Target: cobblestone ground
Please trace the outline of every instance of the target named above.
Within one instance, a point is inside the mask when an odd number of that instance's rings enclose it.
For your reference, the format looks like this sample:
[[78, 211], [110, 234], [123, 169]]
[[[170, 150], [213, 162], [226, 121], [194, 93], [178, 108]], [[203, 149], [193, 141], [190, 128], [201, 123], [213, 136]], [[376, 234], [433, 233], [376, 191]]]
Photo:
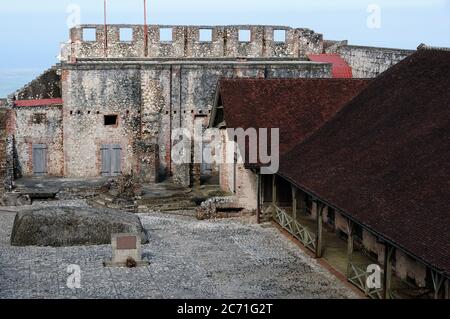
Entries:
[[[191, 217], [159, 214], [140, 214], [141, 219], [149, 234], [150, 243], [143, 248], [144, 257], [151, 262], [150, 266], [132, 269], [118, 268], [104, 268], [101, 262], [111, 258], [111, 246], [97, 246], [62, 248], [12, 247], [8, 244], [15, 213], [0, 212], [0, 298], [203, 298], [356, 298], [353, 292], [328, 272], [272, 227], [253, 224], [241, 219], [210, 221], [197, 221]], [[81, 267], [81, 289], [72, 290], [67, 287], [67, 266], [75, 263]]]

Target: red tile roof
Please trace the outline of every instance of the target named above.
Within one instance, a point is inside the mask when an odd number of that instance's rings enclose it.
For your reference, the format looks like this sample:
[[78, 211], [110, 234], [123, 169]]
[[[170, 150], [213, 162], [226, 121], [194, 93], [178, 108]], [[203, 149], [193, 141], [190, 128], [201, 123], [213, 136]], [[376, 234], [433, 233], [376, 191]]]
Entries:
[[220, 96], [224, 109], [224, 116], [228, 128], [280, 128], [280, 152], [282, 155], [310, 135], [362, 90], [367, 86], [370, 80], [342, 79], [274, 79], [270, 80], [260, 79], [222, 79], [219, 84]]
[[308, 58], [312, 61], [317, 62], [332, 63], [332, 74], [333, 78], [351, 78], [353, 77], [352, 73], [352, 69], [344, 59], [340, 55], [336, 54], [320, 54], [316, 55], [308, 55]]
[[393, 243], [425, 262], [450, 276], [450, 70], [450, 52], [426, 50], [419, 51], [384, 73], [376, 79], [359, 95], [348, 104], [332, 119], [307, 140], [281, 159], [280, 174], [303, 189], [341, 210]]
[[62, 105], [64, 101], [60, 98], [55, 98], [53, 99], [48, 99], [28, 100], [18, 100], [14, 101], [14, 105], [20, 107], [26, 107], [39, 106], [58, 105]]

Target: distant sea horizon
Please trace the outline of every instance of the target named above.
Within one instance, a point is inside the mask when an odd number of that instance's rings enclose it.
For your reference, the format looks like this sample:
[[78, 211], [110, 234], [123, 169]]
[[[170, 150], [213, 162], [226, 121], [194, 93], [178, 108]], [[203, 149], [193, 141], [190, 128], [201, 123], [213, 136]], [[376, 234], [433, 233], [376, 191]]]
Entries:
[[6, 97], [30, 82], [46, 70], [43, 66], [42, 68], [0, 68], [0, 98], [6, 98]]

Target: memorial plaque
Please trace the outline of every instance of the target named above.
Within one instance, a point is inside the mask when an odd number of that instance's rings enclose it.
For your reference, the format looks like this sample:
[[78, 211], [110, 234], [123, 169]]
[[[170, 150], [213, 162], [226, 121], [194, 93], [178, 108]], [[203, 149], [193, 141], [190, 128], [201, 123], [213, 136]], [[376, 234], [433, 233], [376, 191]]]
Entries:
[[136, 249], [136, 237], [134, 236], [125, 236], [123, 237], [118, 237], [117, 240], [117, 249], [121, 250], [125, 250]]
[[112, 260], [104, 263], [106, 267], [107, 266], [125, 267], [131, 263], [137, 266], [142, 266], [150, 264], [146, 261], [142, 261], [141, 244], [141, 234], [113, 234], [111, 243], [112, 247]]

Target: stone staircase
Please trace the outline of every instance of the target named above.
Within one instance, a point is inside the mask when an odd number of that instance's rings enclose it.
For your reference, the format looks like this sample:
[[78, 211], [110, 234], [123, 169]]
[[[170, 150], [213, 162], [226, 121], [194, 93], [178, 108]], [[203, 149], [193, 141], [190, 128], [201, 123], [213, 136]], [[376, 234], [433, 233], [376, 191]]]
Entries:
[[137, 204], [133, 201], [127, 201], [118, 199], [106, 193], [104, 194], [100, 194], [94, 197], [87, 200], [87, 203], [91, 206], [97, 208], [107, 208], [121, 210], [136, 213], [138, 209]]
[[171, 213], [180, 212], [192, 212], [194, 215], [198, 206], [219, 191], [217, 186], [206, 186], [198, 190], [194, 190], [168, 183], [160, 183], [162, 184], [148, 185], [144, 186], [143, 195], [131, 200], [125, 200], [115, 197], [108, 193], [100, 194], [88, 200], [88, 204], [94, 207], [118, 209], [135, 213], [139, 212], [158, 211]]

